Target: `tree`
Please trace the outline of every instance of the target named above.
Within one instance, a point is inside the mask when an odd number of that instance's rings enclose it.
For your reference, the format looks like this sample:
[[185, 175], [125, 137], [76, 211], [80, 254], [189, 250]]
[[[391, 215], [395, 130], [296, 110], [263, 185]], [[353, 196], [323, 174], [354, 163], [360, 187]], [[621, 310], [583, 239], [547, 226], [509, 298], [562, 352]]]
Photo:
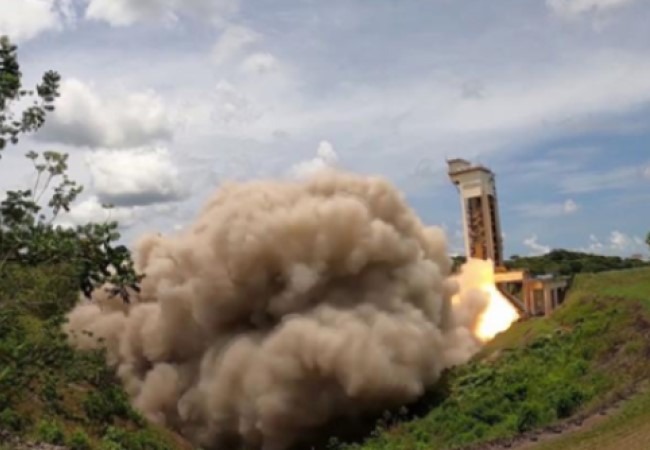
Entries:
[[645, 239], [646, 244], [650, 247], [650, 233], [649, 231], [646, 237], [646, 241]]
[[[97, 286], [108, 285], [115, 294], [119, 293], [127, 301], [129, 288], [137, 290], [142, 276], [136, 274], [128, 249], [122, 245], [113, 245], [120, 237], [117, 223], [90, 224], [68, 228], [56, 226], [54, 222], [62, 211], [69, 211], [71, 206], [83, 189], [66, 175], [68, 155], [52, 151], [41, 154], [31, 151], [26, 154], [35, 169], [34, 183], [31, 189], [8, 191], [0, 204], [0, 278], [3, 274], [3, 268], [9, 263], [29, 265], [65, 263], [73, 265], [77, 269], [80, 289], [88, 296]], [[59, 95], [60, 75], [52, 71], [46, 72], [34, 90], [23, 89], [21, 72], [17, 57], [17, 47], [11, 43], [7, 37], [0, 37], [0, 153], [10, 145], [16, 145], [23, 135], [36, 132], [44, 125], [48, 113], [54, 110], [56, 99]], [[15, 111], [16, 107], [27, 102], [31, 104], [20, 111]]]

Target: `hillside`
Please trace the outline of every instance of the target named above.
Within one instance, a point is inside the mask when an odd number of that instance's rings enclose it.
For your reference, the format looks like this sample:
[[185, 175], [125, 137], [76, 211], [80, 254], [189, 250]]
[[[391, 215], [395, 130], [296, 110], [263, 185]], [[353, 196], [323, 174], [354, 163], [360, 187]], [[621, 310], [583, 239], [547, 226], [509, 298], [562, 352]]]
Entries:
[[[422, 449], [430, 450], [473, 447], [489, 441], [534, 450], [557, 450], [580, 449], [613, 450], [623, 445], [630, 450], [640, 450], [650, 437], [650, 390], [646, 389], [593, 425], [581, 427], [577, 432], [532, 444], [528, 439], [535, 435], [555, 435], [554, 431], [575, 427], [586, 417], [594, 416], [609, 405], [636, 392], [650, 375], [650, 269], [645, 268], [594, 275], [579, 275], [564, 306], [550, 319], [541, 318], [519, 323], [495, 339], [468, 365], [454, 369], [418, 404], [386, 416], [371, 438], [363, 443], [343, 445], [332, 439], [329, 447], [353, 450]], [[47, 442], [75, 450], [91, 449], [106, 450], [159, 450], [192, 448], [177, 436], [149, 425], [129, 406], [127, 398], [99, 352], [73, 352], [59, 331], [63, 314], [76, 300], [74, 280], [63, 266], [31, 269], [9, 267], [0, 285], [0, 440], [10, 436], [23, 442]], [[14, 442], [0, 445], [1, 450], [18, 448]]]
[[65, 446], [73, 450], [165, 450], [191, 448], [166, 431], [149, 426], [130, 406], [126, 395], [110, 370], [105, 366], [104, 357], [100, 352], [75, 352], [68, 345], [60, 330], [63, 314], [76, 302], [76, 280], [63, 266], [29, 268], [10, 266], [5, 268], [0, 284], [0, 450], [21, 448], [28, 442], [43, 442]]
[[[433, 450], [471, 447], [482, 448], [481, 443], [493, 442], [508, 447], [521, 441], [523, 436], [536, 434], [540, 430], [562, 429], [577, 418], [577, 422], [600, 411], [620, 399], [635, 393], [650, 374], [650, 269], [644, 268], [625, 271], [578, 275], [565, 305], [550, 319], [541, 318], [518, 323], [492, 341], [470, 364], [451, 370], [420, 408], [430, 412], [409, 422], [387, 416], [385, 421], [365, 443], [333, 446], [353, 450], [422, 449]], [[650, 416], [650, 394], [643, 393], [624, 405], [617, 416], [581, 433], [564, 437], [559, 441], [541, 443], [539, 450], [584, 448], [595, 449], [603, 442], [602, 450], [620, 448], [618, 439], [627, 439], [631, 426], [643, 423], [647, 429]]]

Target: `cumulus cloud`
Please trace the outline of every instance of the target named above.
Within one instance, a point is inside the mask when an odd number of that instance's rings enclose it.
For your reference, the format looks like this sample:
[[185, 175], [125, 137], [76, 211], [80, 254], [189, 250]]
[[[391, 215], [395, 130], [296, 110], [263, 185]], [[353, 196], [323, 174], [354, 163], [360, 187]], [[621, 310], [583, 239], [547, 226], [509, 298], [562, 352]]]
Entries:
[[76, 146], [103, 147], [131, 147], [146, 144], [152, 141], [170, 139], [172, 135], [172, 126], [165, 106], [161, 98], [153, 91], [132, 92], [121, 95], [110, 96], [100, 94], [95, 87], [76, 79], [67, 79], [61, 85], [61, 95], [56, 104], [56, 109], [41, 132], [36, 135], [38, 139], [59, 142]]
[[533, 235], [523, 240], [523, 244], [531, 250], [531, 254], [536, 255], [540, 255], [548, 253], [551, 251], [551, 248], [538, 242], [538, 235]]
[[251, 29], [242, 26], [232, 25], [225, 28], [214, 46], [212, 54], [213, 61], [217, 64], [221, 64], [227, 61], [237, 55], [248, 46], [254, 43], [259, 39], [259, 35]]
[[187, 15], [219, 21], [237, 11], [239, 3], [237, 0], [109, 0], [90, 0], [86, 12], [86, 18], [104, 21], [114, 26], [126, 26], [145, 21], [177, 20], [179, 16]]
[[324, 140], [320, 142], [317, 151], [317, 156], [310, 160], [301, 162], [293, 166], [290, 170], [290, 175], [296, 178], [307, 178], [324, 169], [329, 168], [336, 167], [339, 158], [332, 145], [330, 142]]
[[589, 239], [589, 244], [587, 250], [594, 253], [599, 253], [603, 251], [604, 246], [600, 240], [594, 234], [590, 234]]
[[105, 208], [96, 196], [93, 196], [73, 205], [69, 212], [61, 215], [56, 222], [57, 224], [65, 227], [88, 224], [89, 223], [102, 223], [112, 221], [117, 221], [123, 227], [128, 227], [133, 225], [136, 215], [136, 209], [120, 207]]
[[92, 184], [99, 199], [103, 202], [121, 206], [147, 205], [155, 203], [178, 200], [186, 194], [179, 177], [179, 172], [171, 159], [169, 151], [164, 148], [140, 148], [127, 150], [102, 150], [90, 153], [87, 157], [87, 163], [89, 167], [92, 179]]
[[8, 35], [14, 42], [18, 42], [30, 39], [45, 31], [60, 28], [60, 17], [55, 0], [0, 0], [0, 35]]
[[647, 246], [641, 237], [623, 232], [619, 230], [612, 230], [604, 240], [599, 239], [595, 234], [590, 234], [588, 246], [582, 250], [590, 253], [616, 255], [626, 257], [633, 254], [644, 253], [647, 251]]
[[638, 0], [547, 0], [547, 5], [557, 14], [566, 17], [573, 17], [582, 15], [586, 13], [595, 12], [599, 12], [616, 9], [630, 4]]

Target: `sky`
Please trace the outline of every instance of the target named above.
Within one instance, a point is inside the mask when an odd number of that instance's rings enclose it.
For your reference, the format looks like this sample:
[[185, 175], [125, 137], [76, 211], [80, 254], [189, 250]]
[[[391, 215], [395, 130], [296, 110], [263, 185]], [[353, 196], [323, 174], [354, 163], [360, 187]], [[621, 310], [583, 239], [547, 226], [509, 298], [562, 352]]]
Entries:
[[[533, 255], [560, 248], [623, 256], [649, 252], [643, 241], [650, 228], [650, 49], [650, 0], [328, 0], [0, 0], [0, 34], [8, 34], [19, 47], [19, 56], [26, 82], [32, 86], [45, 70], [57, 70], [63, 78], [58, 107], [41, 131], [4, 152], [0, 167], [0, 189], [29, 186], [33, 175], [23, 155], [28, 149], [61, 151], [70, 154], [70, 175], [86, 187], [80, 201], [60, 222], [70, 224], [119, 219], [125, 241], [131, 243], [146, 231], [172, 233], [189, 223], [222, 182], [263, 178], [297, 178], [326, 166], [386, 177], [396, 185], [425, 223], [446, 228], [452, 252], [463, 252], [458, 194], [446, 175], [446, 158], [462, 157], [491, 168], [496, 173], [506, 254]], [[100, 207], [103, 202], [115, 205], [109, 214]]]

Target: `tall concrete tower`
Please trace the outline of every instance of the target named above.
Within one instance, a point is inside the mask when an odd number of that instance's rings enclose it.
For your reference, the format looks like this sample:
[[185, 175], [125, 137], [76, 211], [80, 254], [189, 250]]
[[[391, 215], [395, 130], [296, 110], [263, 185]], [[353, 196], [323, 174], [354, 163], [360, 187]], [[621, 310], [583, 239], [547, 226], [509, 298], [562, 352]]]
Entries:
[[467, 258], [491, 259], [497, 268], [503, 265], [503, 247], [494, 174], [488, 169], [479, 165], [475, 166], [463, 159], [452, 159], [447, 161], [449, 177], [457, 187], [460, 193], [466, 254]]

